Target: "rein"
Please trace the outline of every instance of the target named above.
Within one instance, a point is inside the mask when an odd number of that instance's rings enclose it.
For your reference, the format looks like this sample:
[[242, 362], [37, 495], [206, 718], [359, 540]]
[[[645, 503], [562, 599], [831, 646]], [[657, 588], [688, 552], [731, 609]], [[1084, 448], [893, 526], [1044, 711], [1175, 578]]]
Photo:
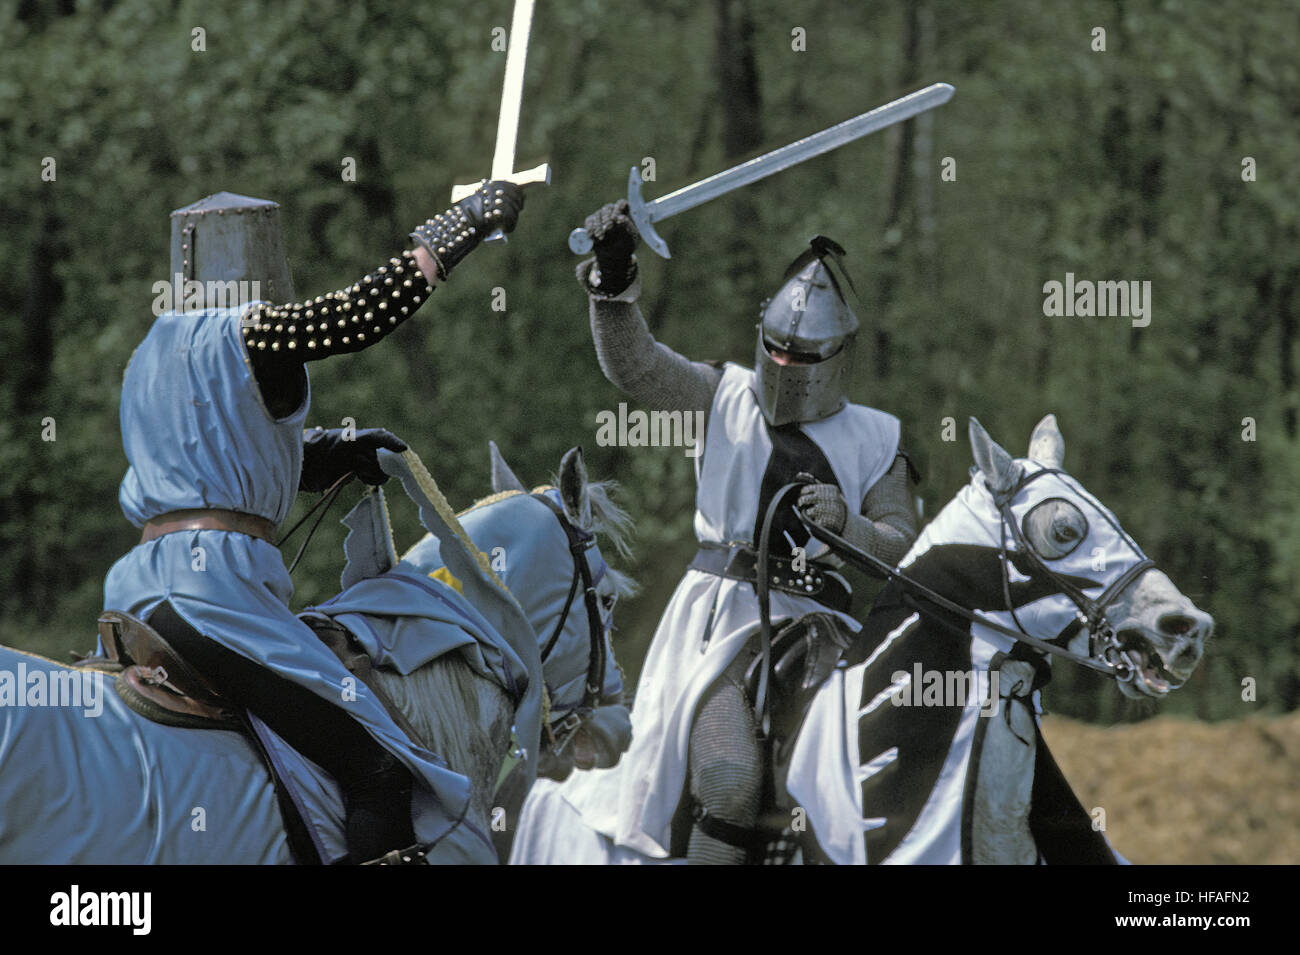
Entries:
[[547, 506], [558, 519], [569, 543], [569, 550], [574, 562], [574, 573], [567, 598], [555, 628], [543, 649], [542, 658], [543, 664], [555, 647], [563, 631], [580, 584], [583, 590], [585, 608], [587, 613], [590, 645], [588, 665], [582, 701], [577, 708], [561, 721], [559, 735], [550, 729], [556, 752], [560, 752], [581, 725], [585, 716], [594, 711], [599, 705], [607, 670], [605, 631], [598, 604], [596, 585], [598, 578], [594, 577], [586, 557], [586, 551], [596, 537], [570, 522], [560, 506], [543, 493], [532, 496]]
[[282, 547], [288, 540], [311, 516], [319, 511], [315, 521], [312, 525], [288, 568], [290, 574], [294, 571], [304, 555], [308, 545], [326, 514], [337, 499], [344, 485], [354, 476], [354, 472], [348, 471], [337, 479], [288, 531], [283, 534], [275, 546]]
[[[1002, 537], [1000, 551], [1004, 596], [1016, 628], [1005, 626], [957, 603], [813, 522], [796, 508], [796, 515], [810, 534], [834, 546], [839, 553], [862, 570], [890, 579], [942, 609], [1048, 654], [1057, 656], [1124, 682], [1131, 681], [1136, 674], [1133, 668], [1120, 656], [1114, 627], [1105, 615], [1104, 608], [1118, 594], [1155, 563], [1145, 556], [1135, 542], [1098, 507], [1100, 512], [1140, 559], [1108, 586], [1095, 601], [1047, 567], [1025, 538], [1010, 509], [1011, 500], [1030, 482], [1047, 474], [1064, 475], [1057, 469], [1044, 468], [1021, 478], [1008, 492], [993, 495], [1000, 515]], [[1008, 526], [1016, 544], [1076, 607], [1078, 614], [1075, 627], [1087, 627], [1093, 652], [1103, 658], [1080, 654], [1026, 632], [1009, 600], [1009, 561], [1006, 537]], [[913, 601], [908, 604], [933, 619], [939, 619], [927, 608]], [[951, 625], [939, 618], [951, 630]]]
[[[770, 534], [776, 515], [788, 497], [801, 490], [805, 482], [795, 481], [781, 487], [772, 497], [761, 524], [756, 559], [756, 572], [755, 589], [760, 611], [760, 666], [758, 687], [755, 694], [754, 707], [762, 739], [769, 738], [771, 718], [768, 695], [771, 674], [771, 644], [772, 640], [769, 584], [770, 580], [768, 570]], [[802, 518], [798, 508], [794, 508], [795, 512]]]

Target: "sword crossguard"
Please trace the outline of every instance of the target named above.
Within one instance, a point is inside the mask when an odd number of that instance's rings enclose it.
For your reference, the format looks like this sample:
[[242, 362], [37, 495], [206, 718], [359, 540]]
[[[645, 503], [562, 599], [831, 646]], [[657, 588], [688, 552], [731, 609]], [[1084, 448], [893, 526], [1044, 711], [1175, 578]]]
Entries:
[[[549, 163], [542, 163], [534, 168], [501, 176], [494, 177], [495, 180], [509, 182], [523, 188], [536, 184], [550, 185], [551, 171]], [[454, 185], [451, 194], [451, 200], [454, 204], [471, 195], [483, 186], [488, 180], [484, 179], [474, 183]], [[487, 236], [485, 241], [506, 241], [505, 233], [498, 229]]]
[[[638, 166], [632, 166], [629, 176], [627, 201], [629, 206], [629, 213], [640, 235], [654, 252], [665, 259], [672, 258], [667, 244], [654, 228], [648, 203], [644, 200], [642, 193], [643, 182]], [[594, 244], [584, 228], [577, 228], [570, 233], [568, 242], [570, 250], [576, 254], [583, 255], [589, 253]]]

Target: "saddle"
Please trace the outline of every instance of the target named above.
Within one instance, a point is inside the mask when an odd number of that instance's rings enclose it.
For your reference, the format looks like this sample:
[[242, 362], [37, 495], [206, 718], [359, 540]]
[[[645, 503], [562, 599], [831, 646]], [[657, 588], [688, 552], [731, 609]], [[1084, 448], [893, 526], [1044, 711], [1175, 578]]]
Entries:
[[[828, 613], [814, 612], [789, 621], [773, 635], [771, 647], [771, 693], [774, 703], [772, 738], [778, 740], [793, 733], [801, 722], [803, 714], [817, 690], [831, 674], [851, 644], [853, 636], [837, 618]], [[746, 668], [743, 683], [746, 694], [752, 702], [757, 696], [762, 667], [761, 657], [756, 655]]]
[[211, 728], [234, 729], [242, 725], [239, 711], [199, 673], [187, 664], [162, 635], [142, 620], [123, 612], [108, 609], [99, 616], [97, 626], [105, 657], [87, 657], [79, 663], [80, 667], [115, 673], [118, 693], [129, 707], [141, 715], [159, 724], [189, 728]]

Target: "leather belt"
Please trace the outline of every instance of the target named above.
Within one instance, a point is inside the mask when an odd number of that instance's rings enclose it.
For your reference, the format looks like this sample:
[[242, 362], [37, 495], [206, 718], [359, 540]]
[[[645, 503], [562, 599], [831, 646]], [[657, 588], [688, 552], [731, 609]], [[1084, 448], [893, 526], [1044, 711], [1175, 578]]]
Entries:
[[191, 530], [219, 530], [243, 534], [264, 540], [274, 545], [275, 523], [268, 519], [250, 514], [228, 510], [199, 508], [178, 510], [165, 513], [145, 522], [140, 543], [145, 543], [169, 534]]
[[[803, 571], [794, 570], [791, 559], [768, 555], [769, 588], [793, 595], [809, 597], [832, 610], [848, 613], [851, 602], [851, 592], [841, 580], [827, 573], [823, 567], [810, 562]], [[689, 568], [722, 577], [755, 583], [757, 579], [757, 553], [745, 547], [704, 544], [697, 552]]]

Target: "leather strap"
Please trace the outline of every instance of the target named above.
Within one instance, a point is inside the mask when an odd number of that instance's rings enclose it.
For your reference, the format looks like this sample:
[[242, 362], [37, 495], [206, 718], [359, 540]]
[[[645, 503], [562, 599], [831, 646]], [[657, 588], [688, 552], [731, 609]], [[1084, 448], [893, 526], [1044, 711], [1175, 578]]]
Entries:
[[[848, 612], [851, 602], [851, 593], [839, 579], [830, 575], [819, 565], [810, 562], [804, 571], [794, 570], [790, 559], [768, 555], [769, 588], [794, 595], [809, 597], [833, 610]], [[757, 583], [757, 556], [755, 552], [740, 546], [730, 547], [705, 544], [697, 552], [689, 568], [725, 578]]]
[[199, 508], [178, 510], [165, 513], [146, 522], [141, 537], [142, 544], [172, 533], [191, 530], [219, 530], [243, 534], [266, 541], [274, 546], [274, 533], [276, 525], [268, 519], [250, 514], [228, 510]]
[[746, 850], [753, 854], [761, 853], [766, 847], [768, 839], [765, 831], [760, 827], [748, 828], [731, 823], [709, 812], [698, 800], [690, 796], [690, 813], [695, 824], [706, 836], [734, 847]]

